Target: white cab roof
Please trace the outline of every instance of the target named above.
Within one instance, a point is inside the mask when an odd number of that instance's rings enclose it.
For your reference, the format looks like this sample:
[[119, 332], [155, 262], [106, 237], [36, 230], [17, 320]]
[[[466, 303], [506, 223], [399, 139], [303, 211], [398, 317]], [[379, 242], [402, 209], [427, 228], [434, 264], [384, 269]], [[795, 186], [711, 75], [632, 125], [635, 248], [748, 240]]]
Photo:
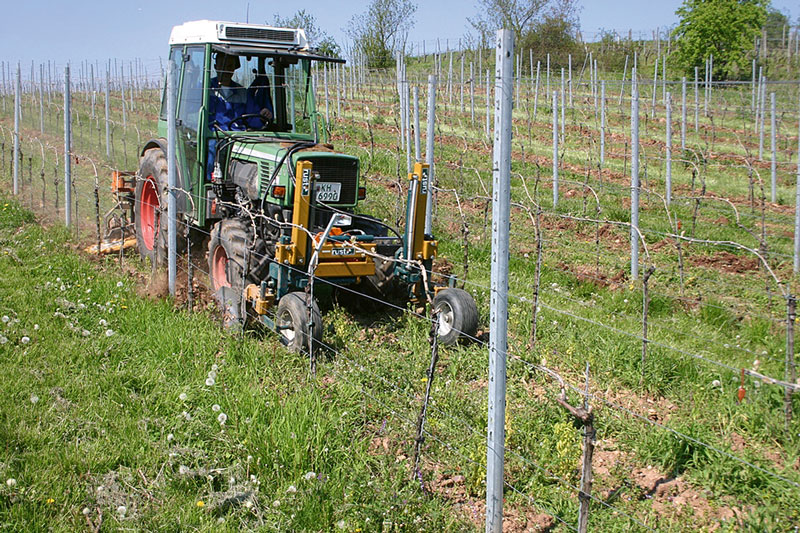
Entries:
[[309, 46], [303, 29], [281, 28], [263, 25], [208, 20], [190, 21], [173, 28], [169, 40], [170, 45], [207, 43], [224, 44], [245, 44], [257, 46], [261, 45], [270, 48], [309, 50]]

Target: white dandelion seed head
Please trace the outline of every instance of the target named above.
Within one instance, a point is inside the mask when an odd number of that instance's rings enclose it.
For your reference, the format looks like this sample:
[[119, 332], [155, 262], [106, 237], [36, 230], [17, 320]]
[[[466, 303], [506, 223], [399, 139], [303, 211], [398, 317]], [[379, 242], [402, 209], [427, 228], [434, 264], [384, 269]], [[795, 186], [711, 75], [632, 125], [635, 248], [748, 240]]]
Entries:
[[65, 291], [66, 289], [65, 285], [63, 284], [61, 284], [60, 289], [61, 291]]
[[0, 336], [0, 344], [5, 344], [9, 341], [8, 340], [5, 336]]
[[174, 439], [174, 435], [171, 433], [170, 432], [167, 436], [167, 440], [170, 441], [172, 441]]
[[247, 462], [251, 462], [253, 459], [254, 458], [250, 455], [248, 455], [247, 458]]
[[187, 394], [185, 393], [181, 393], [179, 396], [179, 400], [182, 401], [186, 401], [187, 397]]
[[218, 370], [218, 366], [215, 362], [215, 364], [213, 364], [211, 368], [213, 372]]
[[208, 377], [205, 381], [206, 386], [213, 386], [215, 383], [215, 379], [211, 377]]
[[251, 500], [247, 500], [246, 502], [245, 500], [244, 506], [248, 509], [252, 509], [253, 505], [252, 501]]
[[98, 493], [102, 493], [104, 491], [105, 487], [103, 485], [99, 485], [96, 490]]
[[122, 505], [121, 505], [119, 506], [118, 506], [116, 511], [120, 516], [124, 516], [126, 514], [127, 510], [126, 506]]
[[6, 481], [7, 486], [11, 488], [16, 486], [17, 484], [17, 483], [16, 479], [12, 478], [8, 478]]
[[346, 528], [346, 522], [342, 519], [337, 522], [337, 528], [342, 529], [342, 530]]
[[217, 375], [216, 371], [212, 370], [208, 373], [208, 377], [214, 379], [218, 376]]
[[10, 319], [11, 318], [7, 315], [3, 315], [2, 318], [2, 322], [4, 323], [8, 323]]
[[88, 330], [84, 329], [81, 333], [83, 337], [87, 337], [92, 333]]
[[220, 407], [218, 404], [214, 404], [213, 406], [212, 404], [212, 411], [216, 412], [220, 411], [221, 408]]
[[33, 394], [32, 393], [30, 397], [30, 401], [33, 405], [34, 404], [38, 403], [39, 399], [39, 398], [37, 395]]
[[88, 507], [84, 507], [82, 511], [82, 513], [84, 516], [88, 516], [90, 513], [90, 509]]
[[312, 471], [308, 471], [304, 476], [304, 479], [307, 481], [316, 478], [316, 473]]
[[721, 386], [721, 382], [718, 380], [713, 380], [711, 384], [712, 387], [716, 388]]
[[192, 419], [192, 415], [188, 412], [183, 410], [182, 415], [187, 421], [190, 421]]
[[280, 507], [281, 503], [280, 500], [275, 500], [272, 504], [273, 507], [276, 508]]
[[23, 336], [20, 340], [21, 343], [23, 344], [27, 344], [30, 342], [30, 338], [27, 336]]
[[297, 488], [293, 485], [290, 485], [287, 490], [286, 492], [292, 494], [296, 493], [297, 492]]
[[236, 481], [235, 477], [231, 476], [228, 481], [229, 483], [229, 485], [235, 485]]
[[225, 425], [225, 424], [227, 420], [227, 415], [223, 412], [222, 412], [218, 415], [217, 419], [220, 425]]
[[123, 286], [123, 282], [119, 281], [116, 284], [117, 287], [121, 287]]
[[108, 337], [113, 336], [115, 332], [113, 330], [109, 329], [108, 328], [105, 332], [105, 336]]
[[180, 465], [179, 468], [178, 473], [179, 471], [179, 475], [186, 475], [189, 473], [189, 469], [188, 467], [184, 465]]
[[40, 328], [39, 324], [34, 324], [34, 331], [38, 331]]
[[104, 319], [100, 319], [99, 321], [99, 325], [104, 327], [108, 324], [106, 320]]

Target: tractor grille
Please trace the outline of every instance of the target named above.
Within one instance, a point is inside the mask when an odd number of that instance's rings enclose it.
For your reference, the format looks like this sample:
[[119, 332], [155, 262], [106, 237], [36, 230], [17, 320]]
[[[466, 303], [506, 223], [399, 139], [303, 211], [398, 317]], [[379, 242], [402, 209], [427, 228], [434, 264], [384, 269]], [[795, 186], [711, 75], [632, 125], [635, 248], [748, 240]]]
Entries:
[[330, 203], [345, 205], [354, 205], [357, 200], [358, 174], [358, 160], [354, 159], [337, 157], [333, 158], [323, 157], [318, 158], [309, 158], [308, 160], [312, 163], [314, 172], [320, 174], [316, 181], [325, 182], [336, 182], [341, 183], [341, 191], [339, 201]]
[[263, 161], [259, 166], [259, 191], [261, 191], [261, 194], [269, 194], [269, 191], [267, 191], [272, 173], [272, 168], [270, 164]]
[[230, 39], [262, 40], [267, 41], [271, 41], [287, 43], [295, 43], [296, 39], [296, 35], [295, 31], [234, 26], [229, 26], [225, 28], [225, 36]]

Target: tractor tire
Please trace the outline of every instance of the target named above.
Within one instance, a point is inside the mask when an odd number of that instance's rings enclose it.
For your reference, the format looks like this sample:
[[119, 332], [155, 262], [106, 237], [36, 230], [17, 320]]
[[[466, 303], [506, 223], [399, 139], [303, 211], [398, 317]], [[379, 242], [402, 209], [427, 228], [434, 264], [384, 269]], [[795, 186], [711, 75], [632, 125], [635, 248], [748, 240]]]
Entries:
[[434, 298], [433, 307], [437, 311], [438, 325], [438, 342], [444, 345], [454, 345], [462, 338], [467, 340], [476, 336], [478, 324], [478, 312], [476, 304], [472, 296], [464, 290], [456, 288], [447, 288], [439, 291]]
[[[253, 239], [251, 227], [239, 219], [223, 219], [214, 225], [211, 232], [208, 248], [208, 269], [210, 285], [217, 300], [224, 312], [223, 324], [226, 329], [240, 329], [254, 317], [248, 306], [242, 307], [244, 287], [249, 283], [257, 283], [261, 280], [254, 279], [252, 275], [254, 265], [262, 259], [266, 251], [263, 241], [259, 238]], [[245, 268], [245, 262], [249, 258], [249, 264]]]
[[[308, 321], [308, 311], [305, 292], [292, 292], [287, 294], [279, 300], [277, 308], [276, 321], [282, 341], [292, 352], [303, 353], [308, 351], [309, 330]], [[312, 315], [313, 325], [311, 331], [313, 342], [318, 345], [321, 340], [323, 331], [321, 315], [316, 300], [312, 304]]]
[[[162, 267], [167, 261], [167, 230], [168, 223], [166, 212], [168, 197], [168, 181], [166, 156], [160, 148], [151, 148], [146, 151], [140, 159], [139, 171], [135, 189], [134, 216], [135, 220], [135, 230], [138, 250], [141, 257], [149, 259], [154, 268]], [[178, 225], [179, 238], [177, 239], [178, 253], [182, 252], [185, 248], [185, 239], [180, 238], [182, 224]]]

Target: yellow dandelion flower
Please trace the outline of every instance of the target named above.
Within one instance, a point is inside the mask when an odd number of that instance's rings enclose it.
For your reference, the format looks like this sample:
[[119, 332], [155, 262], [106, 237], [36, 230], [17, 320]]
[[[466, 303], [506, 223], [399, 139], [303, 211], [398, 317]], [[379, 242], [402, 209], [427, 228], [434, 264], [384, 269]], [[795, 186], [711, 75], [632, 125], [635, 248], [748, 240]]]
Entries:
[[201, 508], [205, 506], [205, 504], [202, 500], [198, 500], [196, 503], [196, 506], [199, 508]]
[[52, 498], [48, 498], [46, 501], [47, 504], [49, 505], [54, 503], [56, 501]]

